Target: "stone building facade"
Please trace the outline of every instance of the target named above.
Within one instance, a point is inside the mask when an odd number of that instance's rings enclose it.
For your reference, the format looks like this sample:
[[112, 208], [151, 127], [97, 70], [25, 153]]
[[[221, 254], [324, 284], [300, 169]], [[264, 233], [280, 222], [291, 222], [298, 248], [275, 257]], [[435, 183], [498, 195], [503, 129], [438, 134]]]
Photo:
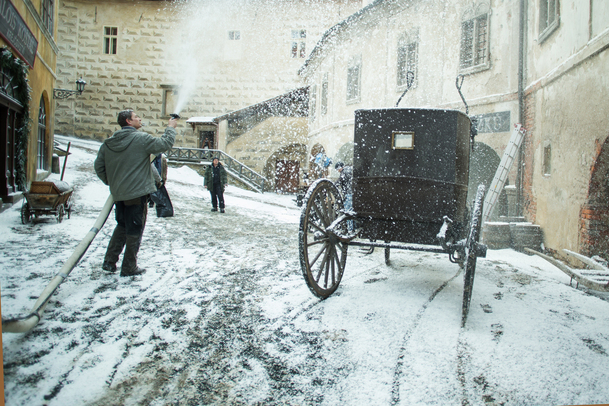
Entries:
[[[182, 117], [216, 117], [272, 98], [299, 87], [298, 69], [323, 32], [338, 21], [361, 7], [361, 0], [265, 0], [257, 1], [233, 0], [221, 1], [194, 0], [185, 2], [132, 0], [59, 0], [58, 42], [61, 52], [58, 68], [59, 83], [67, 83], [75, 76], [82, 76], [89, 83], [82, 99], [57, 102], [56, 127], [58, 133], [103, 139], [116, 130], [116, 111], [130, 107], [138, 112], [152, 132], [163, 127], [170, 113], [179, 112]], [[193, 128], [180, 121], [177, 145], [196, 147], [189, 136], [180, 137], [180, 133], [190, 134]]]
[[[4, 203], [11, 203], [21, 199], [23, 190], [28, 188], [32, 181], [43, 180], [51, 173], [52, 163], [55, 106], [53, 96], [56, 80], [56, 63], [59, 51], [56, 41], [56, 30], [57, 10], [52, 0], [0, 0], [0, 48], [2, 52], [2, 70], [0, 80], [0, 149], [3, 159], [0, 169], [0, 197]], [[19, 79], [20, 74], [14, 74], [21, 69], [16, 66], [23, 66], [24, 77]], [[74, 89], [74, 78], [70, 78], [69, 89]]]
[[313, 154], [321, 148], [331, 157], [353, 142], [353, 118], [355, 109], [393, 107], [407, 86], [409, 70], [415, 74], [412, 86], [400, 103], [400, 107], [422, 107], [466, 109], [454, 84], [461, 74], [461, 87], [471, 114], [479, 118], [478, 144], [498, 158], [506, 147], [514, 124], [522, 123], [527, 131], [522, 152], [509, 176], [509, 183], [517, 187], [520, 214], [543, 228], [545, 248], [556, 250], [564, 248], [607, 257], [609, 252], [608, 181], [608, 104], [602, 100], [609, 87], [607, 76], [609, 35], [609, 7], [605, 1], [547, 0], [522, 1], [464, 0], [445, 2], [429, 0], [399, 2], [379, 0], [370, 4], [327, 31], [300, 70], [303, 80], [310, 88], [310, 137], [308, 148]]

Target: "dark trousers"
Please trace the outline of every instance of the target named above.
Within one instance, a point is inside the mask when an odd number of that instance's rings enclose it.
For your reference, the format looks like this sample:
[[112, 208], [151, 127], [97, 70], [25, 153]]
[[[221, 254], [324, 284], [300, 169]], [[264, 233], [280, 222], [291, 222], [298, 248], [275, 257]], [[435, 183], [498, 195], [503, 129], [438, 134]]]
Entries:
[[126, 201], [117, 201], [114, 208], [117, 224], [109, 243], [104, 261], [112, 265], [116, 264], [121, 253], [126, 246], [125, 254], [123, 258], [122, 269], [126, 272], [131, 271], [137, 267], [137, 257], [146, 220], [147, 214], [147, 196]]
[[225, 206], [223, 194], [223, 189], [222, 185], [218, 183], [214, 183], [213, 186], [212, 190], [210, 190], [211, 197], [212, 207], [217, 209], [219, 205], [220, 210], [225, 208]]

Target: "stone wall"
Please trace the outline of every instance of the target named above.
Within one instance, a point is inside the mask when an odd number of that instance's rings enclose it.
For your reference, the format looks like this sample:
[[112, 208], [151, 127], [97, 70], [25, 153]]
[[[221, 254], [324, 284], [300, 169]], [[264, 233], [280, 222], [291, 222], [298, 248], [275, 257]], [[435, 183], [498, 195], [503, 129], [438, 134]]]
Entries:
[[[80, 75], [88, 82], [83, 96], [57, 102], [56, 131], [61, 134], [103, 139], [117, 130], [116, 113], [125, 108], [134, 109], [142, 118], [146, 129], [154, 134], [162, 131], [170, 113], [177, 108], [184, 119], [195, 116], [215, 117], [265, 100], [299, 87], [298, 69], [305, 59], [291, 55], [292, 31], [305, 30], [306, 38], [295, 39], [311, 49], [326, 29], [361, 6], [361, 0], [301, 0], [248, 2], [239, 0], [220, 2], [193, 1], [175, 2], [113, 0], [104, 2], [89, 0], [59, 0], [59, 6], [57, 42], [62, 52], [58, 65], [58, 83], [67, 87]], [[103, 54], [104, 27], [118, 27], [118, 47], [116, 55]], [[179, 122], [178, 133], [192, 131], [184, 122]]]

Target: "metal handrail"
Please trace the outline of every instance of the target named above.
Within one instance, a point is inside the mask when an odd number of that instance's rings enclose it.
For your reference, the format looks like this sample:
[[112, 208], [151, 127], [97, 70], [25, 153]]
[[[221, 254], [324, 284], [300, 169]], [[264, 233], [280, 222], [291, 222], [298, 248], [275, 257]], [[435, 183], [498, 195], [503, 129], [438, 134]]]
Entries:
[[219, 158], [223, 163], [228, 172], [237, 178], [248, 183], [263, 194], [267, 182], [266, 178], [227, 154], [221, 150], [213, 149], [186, 148], [182, 147], [175, 147], [166, 152], [168, 160], [172, 160], [180, 162], [211, 162], [213, 158]]

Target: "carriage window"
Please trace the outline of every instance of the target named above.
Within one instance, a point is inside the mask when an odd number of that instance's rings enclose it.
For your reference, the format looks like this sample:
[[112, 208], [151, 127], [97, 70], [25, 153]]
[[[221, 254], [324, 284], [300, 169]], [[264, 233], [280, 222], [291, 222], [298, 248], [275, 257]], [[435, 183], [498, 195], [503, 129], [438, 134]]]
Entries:
[[414, 132], [402, 132], [394, 131], [392, 135], [392, 149], [414, 149]]

